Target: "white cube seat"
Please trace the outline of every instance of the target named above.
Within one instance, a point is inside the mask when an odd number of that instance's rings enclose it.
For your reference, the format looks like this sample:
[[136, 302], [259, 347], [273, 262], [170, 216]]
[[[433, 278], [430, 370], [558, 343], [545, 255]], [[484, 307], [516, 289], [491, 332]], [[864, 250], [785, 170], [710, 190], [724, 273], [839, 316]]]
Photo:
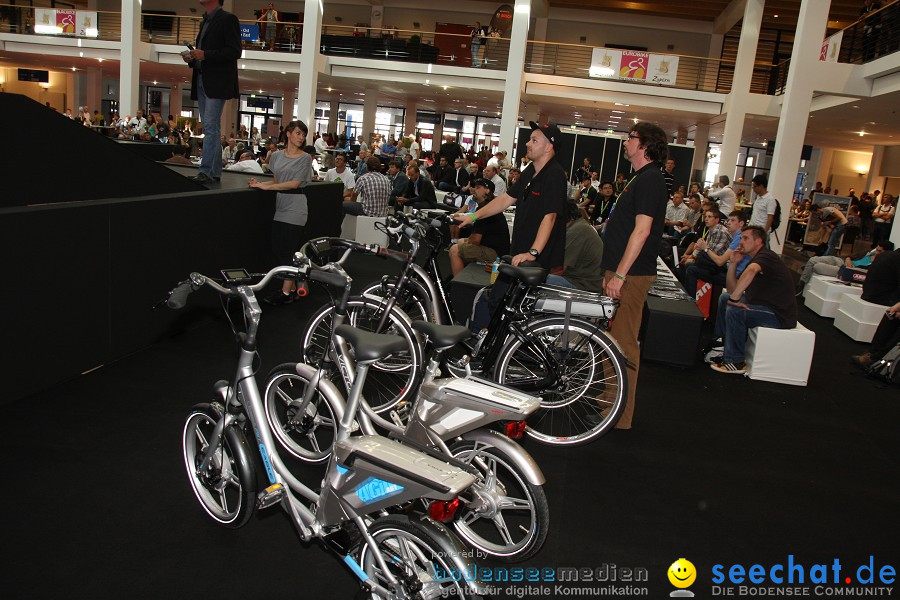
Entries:
[[355, 239], [357, 220], [357, 215], [345, 214], [342, 223], [340, 237], [344, 239]]
[[869, 302], [858, 296], [843, 295], [834, 322], [835, 327], [857, 341], [867, 343], [871, 342], [877, 328], [886, 310], [886, 306]]
[[354, 237], [355, 241], [365, 244], [376, 244], [382, 246], [387, 246], [389, 241], [386, 233], [376, 228], [376, 223], [386, 223], [386, 217], [357, 216], [356, 229]]
[[794, 329], [780, 329], [757, 327], [749, 330], [747, 343], [745, 347], [745, 359], [748, 369], [746, 376], [752, 379], [799, 386], [806, 386], [814, 352], [816, 334], [799, 323]]
[[862, 292], [861, 286], [848, 284], [833, 277], [821, 275], [815, 275], [810, 281], [805, 291], [805, 305], [818, 315], [829, 318], [836, 318], [841, 299], [845, 295], [860, 296]]

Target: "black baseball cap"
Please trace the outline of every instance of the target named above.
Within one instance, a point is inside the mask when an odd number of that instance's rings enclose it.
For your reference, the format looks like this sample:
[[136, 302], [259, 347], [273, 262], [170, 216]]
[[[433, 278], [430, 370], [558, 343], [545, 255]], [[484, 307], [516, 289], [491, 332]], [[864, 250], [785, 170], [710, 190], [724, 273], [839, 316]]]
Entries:
[[480, 178], [473, 181], [470, 185], [470, 187], [482, 186], [488, 189], [491, 193], [495, 193], [495, 186], [494, 182], [488, 179], [484, 178]]
[[561, 141], [561, 133], [558, 127], [554, 124], [549, 123], [545, 126], [542, 126], [532, 121], [529, 122], [532, 130], [540, 129], [545, 136], [546, 136], [553, 146], [555, 150], [559, 150], [559, 144]]

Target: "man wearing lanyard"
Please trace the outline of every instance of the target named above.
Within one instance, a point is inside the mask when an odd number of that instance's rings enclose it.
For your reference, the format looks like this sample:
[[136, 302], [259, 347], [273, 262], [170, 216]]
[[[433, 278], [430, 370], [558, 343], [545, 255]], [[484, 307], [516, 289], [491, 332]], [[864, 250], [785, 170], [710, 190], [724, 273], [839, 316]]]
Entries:
[[532, 161], [523, 171], [517, 182], [508, 191], [474, 212], [455, 215], [461, 226], [472, 225], [478, 220], [500, 213], [510, 206], [516, 203], [516, 213], [510, 249], [513, 265], [517, 266], [524, 262], [537, 261], [541, 267], [559, 275], [562, 271], [565, 257], [567, 176], [561, 164], [554, 159], [557, 147], [561, 140], [561, 134], [557, 126], [552, 124], [542, 125], [530, 122], [532, 132], [526, 145], [528, 158]]
[[662, 237], [668, 196], [665, 179], [660, 167], [667, 157], [667, 135], [662, 129], [652, 123], [640, 122], [633, 127], [623, 145], [625, 159], [629, 160], [635, 172], [616, 201], [616, 207], [606, 227], [604, 256], [601, 265], [605, 270], [604, 291], [610, 298], [619, 299], [620, 304], [611, 326], [611, 332], [621, 346], [628, 363], [628, 397], [624, 412], [616, 425], [616, 429], [630, 429], [632, 425], [640, 358], [637, 338], [641, 323], [644, 303], [649, 289], [656, 277], [656, 256]]
[[197, 100], [204, 132], [203, 151], [199, 173], [191, 179], [204, 184], [220, 179], [222, 171], [221, 118], [226, 99], [239, 98], [237, 61], [241, 54], [241, 43], [238, 17], [221, 9], [223, 0], [199, 0], [205, 11], [195, 48], [182, 54], [184, 61], [193, 68], [191, 98]]

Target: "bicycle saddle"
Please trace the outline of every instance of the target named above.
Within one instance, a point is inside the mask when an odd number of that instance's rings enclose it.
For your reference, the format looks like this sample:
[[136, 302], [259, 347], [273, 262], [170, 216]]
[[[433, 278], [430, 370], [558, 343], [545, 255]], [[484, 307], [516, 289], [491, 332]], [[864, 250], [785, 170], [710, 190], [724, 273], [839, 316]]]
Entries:
[[449, 348], [467, 339], [473, 335], [469, 329], [463, 326], [451, 325], [439, 325], [424, 321], [416, 321], [411, 324], [413, 329], [427, 336], [438, 350]]
[[349, 345], [353, 348], [357, 362], [370, 362], [385, 358], [391, 354], [408, 350], [407, 341], [400, 336], [374, 333], [365, 331], [346, 325], [341, 325], [335, 329], [335, 333], [346, 340]]
[[529, 267], [523, 268], [505, 264], [500, 264], [498, 269], [500, 273], [515, 279], [521, 280], [524, 283], [532, 286], [541, 284], [546, 280], [547, 272], [545, 269], [537, 267]]

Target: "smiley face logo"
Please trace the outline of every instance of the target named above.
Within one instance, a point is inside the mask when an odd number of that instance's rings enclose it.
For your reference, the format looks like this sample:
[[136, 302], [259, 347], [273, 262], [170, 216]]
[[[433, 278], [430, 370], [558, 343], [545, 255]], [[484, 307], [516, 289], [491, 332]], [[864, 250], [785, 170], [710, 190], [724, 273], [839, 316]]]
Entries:
[[688, 588], [695, 581], [697, 572], [693, 564], [689, 561], [683, 558], [679, 558], [668, 568], [668, 577], [671, 584], [677, 588]]

